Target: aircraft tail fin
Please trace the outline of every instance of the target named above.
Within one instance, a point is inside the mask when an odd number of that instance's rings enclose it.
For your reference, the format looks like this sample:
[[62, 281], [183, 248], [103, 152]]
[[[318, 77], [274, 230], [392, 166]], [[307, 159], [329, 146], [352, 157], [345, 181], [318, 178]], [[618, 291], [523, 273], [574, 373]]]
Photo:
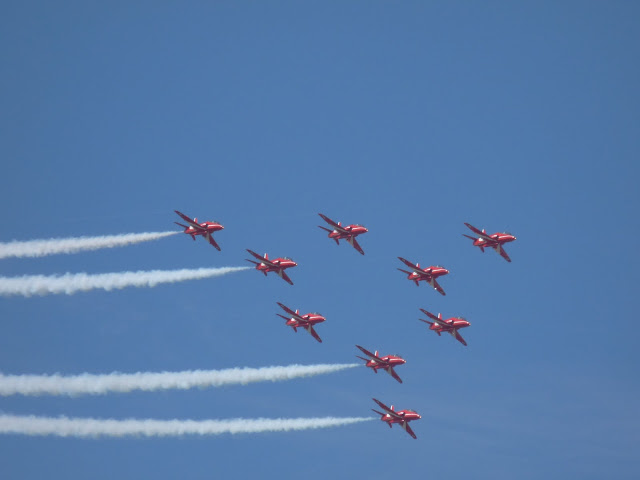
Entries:
[[465, 234], [461, 234], [465, 237], [470, 239], [474, 241], [476, 240], [476, 238]]
[[320, 228], [330, 233], [333, 231], [327, 228], [322, 226], [317, 226]]

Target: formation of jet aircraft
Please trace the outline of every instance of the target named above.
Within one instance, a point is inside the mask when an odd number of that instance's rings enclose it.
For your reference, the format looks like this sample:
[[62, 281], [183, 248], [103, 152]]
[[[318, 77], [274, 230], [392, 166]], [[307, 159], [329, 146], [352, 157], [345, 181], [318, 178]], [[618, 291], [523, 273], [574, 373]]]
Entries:
[[[449, 274], [449, 270], [437, 264], [424, 268], [401, 257], [396, 257], [411, 270], [397, 269], [408, 275], [407, 279], [414, 282], [418, 287], [420, 281], [426, 282], [442, 295], [446, 295], [436, 278]], [[473, 245], [479, 247], [482, 252], [487, 248], [492, 248], [506, 260], [512, 262], [502, 245], [516, 240], [516, 236], [505, 232], [488, 235], [485, 229], [481, 230], [465, 222], [465, 224], [477, 237], [462, 234], [473, 241]], [[300, 314], [299, 309], [293, 310], [278, 301], [277, 303], [288, 315], [277, 313], [296, 333], [298, 328], [304, 329], [317, 341], [322, 344], [322, 340], [314, 329], [314, 325], [326, 321], [325, 317], [318, 313]], [[319, 227], [327, 232], [329, 237], [339, 245], [339, 240], [345, 240], [363, 256], [364, 252], [356, 239], [357, 236], [369, 232], [364, 226], [356, 224], [343, 226], [340, 222], [336, 222], [319, 212], [320, 217], [333, 228]], [[429, 329], [439, 334], [448, 333], [465, 346], [466, 342], [457, 330], [470, 326], [470, 322], [460, 316], [443, 319], [441, 312], [436, 316], [424, 309], [419, 309], [431, 320], [418, 319], [423, 322], [429, 324]], [[359, 345], [355, 345], [366, 357], [355, 355], [360, 359], [366, 361], [365, 366], [372, 369], [375, 374], [379, 370], [387, 371], [398, 383], [403, 383], [393, 368], [407, 363], [400, 355], [387, 355], [381, 356], [377, 350], [373, 353]], [[297, 266], [296, 262], [287, 257], [279, 257], [271, 260], [266, 253], [262, 256], [251, 250], [246, 249], [256, 260], [246, 259], [266, 276], [270, 272], [274, 272], [289, 284], [294, 285], [285, 270]], [[422, 418], [415, 410], [395, 410], [393, 404], [390, 408], [375, 398], [374, 400], [383, 411], [374, 410], [391, 429], [393, 424], [399, 424], [413, 439], [417, 438], [408, 422]], [[190, 235], [195, 240], [196, 236], [202, 236], [220, 252], [220, 247], [213, 238], [213, 233], [225, 229], [219, 222], [209, 221], [199, 223], [197, 218], [191, 219], [183, 213], [174, 210], [187, 224], [175, 223], [184, 228], [184, 233]]]
[[300, 315], [298, 308], [294, 311], [278, 301], [277, 303], [289, 316], [278, 314], [277, 315], [286, 320], [286, 325], [291, 326], [296, 333], [298, 328], [303, 328], [313, 336], [318, 342], [322, 343], [322, 340], [312, 326], [325, 321], [325, 317], [320, 314], [315, 312], [302, 315]]

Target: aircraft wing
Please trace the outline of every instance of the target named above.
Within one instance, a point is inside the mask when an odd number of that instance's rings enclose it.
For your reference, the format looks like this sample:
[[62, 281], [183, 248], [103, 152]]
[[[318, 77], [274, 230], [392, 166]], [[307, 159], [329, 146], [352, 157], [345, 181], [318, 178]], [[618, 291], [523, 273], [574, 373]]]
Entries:
[[279, 276], [284, 280], [291, 285], [293, 285], [293, 282], [283, 269], [277, 269], [276, 271]]
[[357, 241], [356, 238], [352, 237], [349, 237], [345, 240], [347, 240], [349, 244], [355, 248], [359, 253], [363, 255], [365, 254], [363, 250]]
[[508, 255], [504, 249], [500, 244], [498, 244], [494, 247], [493, 247], [495, 251], [501, 255], [506, 261], [511, 262], [511, 260]]
[[279, 302], [276, 303], [287, 313], [300, 322], [304, 323], [306, 321], [298, 314], [297, 314], [292, 310], [286, 306]]
[[458, 331], [459, 330], [454, 330], [454, 335], [457, 340], [465, 346], [467, 346], [467, 344], [465, 340], [463, 338]]
[[208, 232], [206, 235], [206, 238], [209, 243], [219, 251], [221, 251], [221, 249], [217, 243], [213, 238], [212, 234]]
[[383, 365], [387, 365], [387, 362], [384, 361], [379, 357], [369, 351], [358, 345], [355, 346], [360, 349], [366, 356], [370, 357], [370, 359], [379, 364]]
[[319, 342], [322, 343], [322, 340], [317, 333], [310, 324], [306, 326], [303, 327]]
[[273, 266], [274, 264], [270, 261], [262, 256], [253, 251], [249, 249], [246, 249], [249, 253], [266, 265]]
[[436, 318], [434, 320], [437, 325], [443, 328], [449, 328], [452, 326], [447, 322], [442, 319]]
[[374, 354], [362, 347], [358, 345], [356, 345], [357, 348], [361, 350], [364, 354], [372, 358], [377, 358]]
[[191, 219], [184, 214], [176, 210], [174, 210], [181, 218], [191, 226], [199, 230], [202, 230], [202, 227], [197, 223], [196, 223]]
[[403, 417], [399, 415], [388, 407], [378, 400], [374, 398], [373, 397], [374, 402], [375, 402], [388, 414], [397, 419], [402, 419]]
[[417, 439], [417, 437], [409, 425], [408, 422], [402, 422], [400, 424], [405, 431], [415, 439]]
[[387, 367], [389, 368], [385, 369], [392, 377], [400, 383], [403, 383], [401, 379], [392, 367]]
[[439, 321], [438, 317], [427, 311], [421, 308], [419, 309], [430, 318], [437, 321], [438, 319]]
[[415, 266], [417, 265], [401, 257], [397, 257], [397, 258], [410, 268], [414, 270], [422, 271], [418, 268]]
[[337, 230], [341, 232], [345, 233], [348, 231], [342, 227], [332, 220], [324, 215], [320, 213], [319, 212], [319, 216], [320, 216], [329, 224]]
[[486, 240], [493, 241], [493, 240], [490, 236], [473, 226], [468, 223], [465, 222], [465, 225], [476, 234], [480, 237], [485, 239]]
[[442, 288], [438, 283], [435, 278], [432, 278], [432, 282], [430, 282], [431, 286], [438, 291], [441, 295], [446, 296], [446, 294]]

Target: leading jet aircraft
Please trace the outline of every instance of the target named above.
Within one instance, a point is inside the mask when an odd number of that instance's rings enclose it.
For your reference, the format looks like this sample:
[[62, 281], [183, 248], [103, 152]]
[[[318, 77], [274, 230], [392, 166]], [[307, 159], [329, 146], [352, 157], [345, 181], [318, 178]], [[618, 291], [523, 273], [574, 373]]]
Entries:
[[441, 276], [446, 275], [450, 272], [445, 268], [441, 266], [431, 266], [427, 268], [421, 268], [418, 262], [415, 264], [401, 257], [396, 257], [413, 270], [411, 272], [398, 268], [399, 271], [408, 274], [407, 280], [408, 279], [415, 282], [416, 286], [419, 286], [419, 281], [424, 281], [430, 285], [442, 295], [447, 295], [435, 279]]
[[449, 333], [457, 340], [465, 346], [467, 346], [466, 342], [459, 333], [458, 329], [467, 327], [471, 325], [467, 320], [461, 317], [454, 317], [444, 320], [440, 312], [437, 317], [431, 313], [421, 308], [420, 310], [434, 321], [432, 322], [428, 320], [420, 319], [419, 320], [430, 325], [429, 329], [435, 331], [440, 337], [441, 333]]
[[416, 412], [412, 410], [403, 410], [395, 411], [394, 406], [388, 407], [378, 400], [374, 398], [373, 399], [384, 411], [385, 413], [372, 409], [375, 413], [381, 415], [381, 421], [386, 421], [391, 429], [394, 423], [399, 424], [405, 431], [415, 439], [417, 438], [414, 432], [408, 424], [411, 421], [421, 419], [421, 416]]
[[327, 223], [333, 227], [333, 230], [320, 226], [318, 227], [330, 233], [327, 237], [334, 239], [339, 246], [339, 240], [344, 239], [361, 254], [364, 255], [364, 251], [359, 244], [356, 239], [357, 236], [368, 232], [368, 229], [361, 225], [354, 224], [346, 226], [342, 226], [341, 222], [335, 222], [319, 212], [319, 214]]
[[465, 234], [462, 235], [474, 241], [473, 245], [479, 247], [482, 252], [484, 252], [484, 248], [492, 248], [503, 257], [506, 261], [511, 262], [511, 260], [502, 246], [503, 244], [516, 240], [515, 236], [509, 233], [505, 232], [488, 235], [485, 229], [480, 230], [477, 228], [465, 222], [465, 225], [480, 238], [476, 238]]
[[286, 325], [291, 326], [296, 333], [298, 328], [302, 328], [308, 331], [318, 342], [322, 343], [321, 339], [312, 326], [325, 321], [325, 317], [324, 317], [318, 313], [308, 313], [300, 316], [298, 308], [295, 312], [286, 306], [279, 302], [276, 303], [287, 313], [291, 316], [287, 317], [277, 313], [277, 315], [286, 320], [287, 320]]
[[357, 356], [357, 357], [367, 362], [365, 366], [371, 368], [376, 374], [378, 369], [382, 369], [391, 375], [396, 380], [400, 383], [404, 383], [393, 369], [394, 366], [405, 364], [407, 362], [398, 355], [387, 355], [380, 358], [377, 349], [374, 354], [358, 345], [355, 346], [362, 351], [368, 358]]
[[261, 262], [257, 262], [253, 260], [247, 259], [247, 261], [256, 265], [256, 270], [262, 271], [266, 277], [268, 272], [276, 272], [280, 277], [291, 285], [294, 285], [289, 276], [285, 273], [285, 269], [297, 266], [297, 263], [287, 257], [282, 257], [270, 260], [267, 253], [263, 257], [251, 250], [246, 250]]
[[173, 210], [189, 225], [184, 225], [177, 222], [173, 222], [185, 229], [183, 233], [191, 235], [194, 241], [199, 234], [208, 240], [207, 241], [219, 251], [222, 250], [221, 249], [214, 239], [212, 234], [217, 231], [224, 229], [224, 226], [217, 222], [213, 221], [206, 221], [198, 224], [198, 218], [191, 219], [184, 214], [176, 210]]

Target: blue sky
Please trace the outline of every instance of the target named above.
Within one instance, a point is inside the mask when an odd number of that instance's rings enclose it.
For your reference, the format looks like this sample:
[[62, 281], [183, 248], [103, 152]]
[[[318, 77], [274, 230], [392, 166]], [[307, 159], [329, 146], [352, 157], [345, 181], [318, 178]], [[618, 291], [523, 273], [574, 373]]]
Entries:
[[[413, 425], [419, 440], [377, 422], [317, 431], [196, 438], [83, 440], [0, 436], [1, 478], [223, 478], [248, 476], [290, 478], [425, 476], [456, 478], [638, 478], [638, 325], [632, 303], [639, 281], [638, 162], [640, 122], [638, 5], [632, 2], [403, 2], [348, 2], [114, 2], [106, 6], [81, 2], [9, 2], [0, 20], [0, 153], [1, 241], [173, 229], [174, 209], [226, 225], [217, 236], [222, 252], [181, 235], [133, 247], [37, 259], [10, 259], [0, 262], [2, 276], [245, 265], [245, 248], [292, 257], [300, 266], [290, 272], [295, 286], [253, 271], [156, 288], [25, 298], [0, 298], [0, 370], [5, 373], [101, 373], [352, 362], [358, 345], [404, 356], [408, 363], [397, 369], [405, 384], [363, 369], [289, 382], [180, 392], [138, 393], [76, 398], [0, 398], [0, 410], [5, 413], [123, 418], [187, 418], [367, 416], [376, 398], [423, 414]], [[441, 280], [447, 297], [405, 281], [396, 256], [446, 266], [452, 273]], [[511, 230], [519, 239], [506, 247], [514, 263], [508, 264], [492, 251], [482, 254], [463, 237], [464, 221], [491, 231]], [[439, 338], [417, 320], [420, 308], [468, 318], [467, 349], [448, 337]], [[337, 248], [319, 228], [319, 213], [370, 228], [361, 239], [364, 257], [345, 244]], [[275, 301], [328, 317], [318, 328], [323, 344], [283, 326]]]

